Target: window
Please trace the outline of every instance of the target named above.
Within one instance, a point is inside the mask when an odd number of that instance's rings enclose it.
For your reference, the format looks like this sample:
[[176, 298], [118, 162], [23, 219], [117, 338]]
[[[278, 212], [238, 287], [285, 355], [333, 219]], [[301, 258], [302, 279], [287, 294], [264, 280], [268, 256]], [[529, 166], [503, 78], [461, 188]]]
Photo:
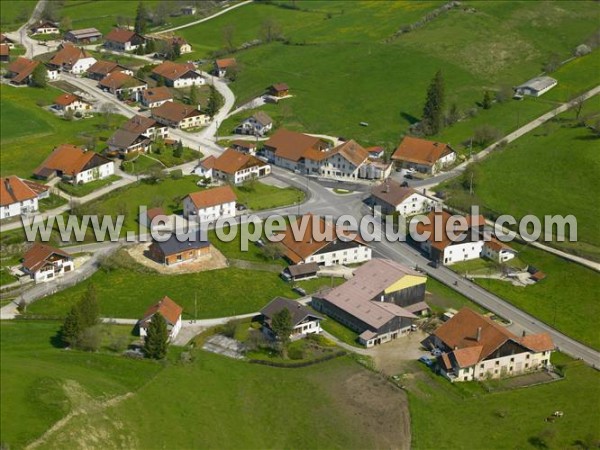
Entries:
[[530, 354], [527, 354], [526, 357], [526, 359], [530, 359]]
[[514, 362], [514, 358], [510, 358], [510, 362]]
[[527, 362], [525, 365], [526, 370], [528, 368], [529, 366], [529, 365]]
[[480, 368], [483, 369], [484, 368], [484, 364], [480, 364]]

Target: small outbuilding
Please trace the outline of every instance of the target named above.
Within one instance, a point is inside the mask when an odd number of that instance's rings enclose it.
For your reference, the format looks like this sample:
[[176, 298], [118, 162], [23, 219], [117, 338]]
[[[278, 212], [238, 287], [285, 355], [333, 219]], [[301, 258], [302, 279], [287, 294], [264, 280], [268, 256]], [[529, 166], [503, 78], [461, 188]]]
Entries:
[[541, 77], [536, 77], [514, 88], [516, 96], [520, 96], [527, 95], [531, 96], [538, 97], [542, 95], [557, 85], [559, 83], [556, 79], [546, 76], [539, 76]]

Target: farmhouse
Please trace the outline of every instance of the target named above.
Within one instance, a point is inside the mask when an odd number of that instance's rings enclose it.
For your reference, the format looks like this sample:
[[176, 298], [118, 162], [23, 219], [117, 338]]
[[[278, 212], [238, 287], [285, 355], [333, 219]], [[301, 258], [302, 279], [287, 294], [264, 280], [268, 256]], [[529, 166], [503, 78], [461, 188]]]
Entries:
[[398, 182], [391, 180], [387, 180], [371, 189], [371, 199], [373, 206], [380, 206], [382, 214], [393, 214], [397, 212], [402, 216], [408, 216], [428, 212], [432, 207], [435, 201], [411, 188], [401, 186]]
[[212, 169], [212, 177], [236, 184], [239, 184], [249, 179], [254, 179], [264, 177], [271, 173], [271, 166], [254, 156], [247, 154], [241, 153], [230, 148], [215, 159]]
[[70, 43], [64, 43], [59, 47], [59, 51], [51, 58], [48, 64], [58, 70], [75, 74], [81, 74], [85, 72], [96, 63], [96, 59], [85, 50], [75, 46]]
[[219, 77], [226, 77], [228, 70], [233, 70], [237, 67], [237, 63], [235, 58], [228, 58], [226, 59], [217, 59], [215, 62], [214, 73]]
[[235, 140], [230, 142], [230, 144], [232, 148], [239, 152], [246, 153], [253, 155], [257, 154], [256, 153], [256, 149], [257, 145], [256, 142], [252, 142], [243, 140]]
[[179, 36], [169, 36], [157, 35], [156, 38], [166, 42], [169, 47], [178, 49], [180, 55], [186, 54], [192, 52], [192, 47], [183, 37]]
[[290, 337], [292, 340], [304, 337], [309, 334], [317, 334], [321, 332], [320, 322], [323, 318], [298, 302], [297, 301], [281, 297], [276, 297], [264, 307], [260, 310], [263, 327], [263, 332], [271, 338], [275, 338], [276, 336], [271, 327], [273, 318], [285, 308], [290, 314], [292, 327], [293, 327]]
[[159, 123], [155, 120], [149, 117], [145, 117], [140, 115], [136, 115], [130, 119], [121, 126], [121, 129], [148, 137], [152, 139], [168, 139], [169, 131], [168, 127]]
[[282, 278], [288, 281], [294, 281], [294, 282], [318, 277], [319, 264], [315, 262], [311, 263], [290, 265], [284, 269], [281, 273]]
[[321, 176], [347, 179], [345, 178], [355, 179], [359, 178], [360, 170], [368, 158], [368, 154], [365, 149], [353, 140], [342, 143], [329, 152], [317, 154], [313, 157], [309, 156], [306, 160], [306, 170], [312, 172], [319, 172]]
[[160, 123], [175, 128], [186, 129], [203, 126], [208, 124], [210, 120], [209, 116], [204, 114], [195, 108], [191, 106], [180, 103], [170, 101], [164, 103], [160, 106], [151, 110], [151, 114], [154, 119]]
[[87, 76], [92, 79], [99, 81], [106, 77], [108, 75], [115, 72], [121, 72], [131, 76], [135, 75], [132, 70], [115, 62], [110, 61], [106, 61], [100, 60], [91, 66], [87, 71]]
[[396, 162], [400, 167], [407, 168], [412, 168], [420, 172], [434, 174], [453, 163], [456, 159], [456, 152], [447, 144], [427, 140], [409, 136], [405, 136], [392, 156], [392, 160]]
[[275, 83], [269, 87], [268, 91], [270, 95], [279, 98], [285, 97], [289, 95], [289, 87], [287, 84], [283, 83]]
[[33, 71], [41, 62], [28, 59], [29, 58], [19, 57], [14, 61], [9, 64], [7, 68], [7, 76], [10, 80], [10, 83], [18, 85], [23, 85], [30, 84]]
[[45, 63], [46, 73], [46, 79], [50, 81], [54, 81], [59, 79], [60, 74], [60, 70], [54, 66], [52, 66], [47, 63]]
[[99, 82], [99, 87], [104, 90], [109, 92], [122, 99], [131, 99], [135, 101], [139, 101], [144, 90], [146, 90], [148, 86], [144, 81], [126, 74], [123, 72], [115, 71], [110, 73]]
[[329, 144], [322, 139], [304, 134], [283, 129], [278, 129], [272, 137], [264, 143], [264, 147], [263, 151], [265, 156], [276, 165], [282, 167], [292, 170], [297, 170], [303, 173], [308, 173], [308, 169], [306, 166], [306, 159], [320, 159], [322, 153], [329, 150]]
[[206, 223], [213, 222], [221, 218], [235, 217], [236, 213], [236, 202], [237, 198], [234, 192], [230, 186], [227, 185], [205, 190], [189, 194], [183, 199], [183, 211], [184, 217], [191, 221], [195, 221], [199, 223]]
[[133, 51], [145, 44], [145, 40], [143, 36], [133, 31], [122, 28], [115, 28], [106, 35], [104, 45], [108, 49], [122, 52], [129, 51]]
[[166, 296], [156, 304], [152, 306], [144, 313], [143, 318], [138, 321], [138, 326], [140, 337], [146, 337], [151, 320], [154, 315], [159, 314], [164, 319], [167, 326], [169, 341], [171, 341], [176, 338], [182, 326], [181, 317], [183, 308]]
[[72, 257], [66, 252], [60, 249], [55, 248], [48, 245], [36, 242], [32, 246], [24, 255], [22, 266], [24, 272], [28, 274], [34, 279], [36, 283], [50, 281], [58, 277], [62, 277], [66, 273], [71, 272], [74, 268]]
[[371, 250], [358, 235], [353, 236], [351, 232], [346, 232], [321, 218], [308, 214], [297, 219], [297, 221], [289, 224], [283, 234], [281, 241], [285, 251], [285, 257], [291, 264], [301, 264], [315, 262], [322, 266], [330, 266], [338, 264], [354, 264], [363, 262], [371, 259]]
[[155, 108], [159, 106], [168, 101], [173, 101], [173, 96], [169, 88], [163, 86], [161, 87], [150, 88], [142, 92], [141, 101], [142, 105], [148, 108]]
[[516, 336], [503, 326], [465, 307], [423, 341], [423, 345], [428, 348], [438, 348], [443, 352], [437, 359], [438, 366], [442, 374], [451, 381], [468, 381], [511, 376], [542, 369], [550, 365], [550, 356], [555, 347], [548, 333]]
[[48, 186], [43, 185], [22, 179], [16, 176], [10, 176], [0, 179], [0, 220], [25, 214], [36, 213], [39, 209], [38, 200], [49, 197], [50, 194]]
[[235, 130], [235, 133], [239, 134], [243, 134], [259, 136], [263, 136], [268, 133], [272, 129], [273, 123], [272, 119], [268, 115], [262, 111], [258, 111], [251, 116], [243, 120], [240, 124]]
[[152, 76], [157, 80], [162, 78], [167, 86], [177, 88], [189, 87], [194, 85], [199, 86], [204, 84], [205, 80], [200, 74], [195, 71], [195, 66], [190, 63], [177, 63], [170, 61], [165, 61], [153, 69]]
[[58, 110], [64, 112], [73, 111], [71, 112], [81, 111], [79, 112], [88, 111], [92, 110], [92, 105], [84, 100], [80, 97], [73, 94], [64, 93], [66, 94], [59, 95], [54, 101], [54, 107]]
[[168, 239], [162, 242], [155, 240], [150, 244], [149, 251], [149, 257], [153, 260], [161, 264], [169, 266], [188, 261], [194, 260], [202, 256], [210, 255], [210, 243], [207, 239], [203, 239], [200, 231], [183, 235], [172, 233]]
[[10, 47], [6, 44], [0, 44], [0, 62], [9, 62], [10, 58]]
[[29, 29], [31, 34], [59, 34], [59, 27], [58, 23], [48, 20], [41, 20], [33, 24]]
[[0, 33], [0, 45], [7, 45], [10, 49], [14, 48], [15, 42], [7, 36], [4, 34]]
[[389, 341], [409, 332], [417, 315], [426, 313], [429, 308], [424, 301], [426, 277], [394, 261], [385, 259], [374, 259], [355, 270], [352, 278], [336, 288], [321, 291], [312, 297], [311, 304], [315, 309], [328, 315], [358, 333], [360, 343], [368, 347]]
[[75, 44], [90, 44], [98, 41], [102, 39], [102, 33], [95, 28], [87, 28], [85, 29], [71, 30], [64, 34], [64, 40], [69, 41]]
[[114, 162], [107, 158], [99, 154], [92, 151], [87, 151], [79, 147], [69, 144], [62, 144], [53, 150], [47, 159], [34, 172], [34, 176], [38, 178], [48, 180], [57, 176], [74, 184], [79, 184], [105, 178], [114, 174]]
[[541, 76], [532, 79], [523, 84], [518, 86], [514, 88], [516, 94], [519, 96], [527, 95], [536, 97], [540, 96], [554, 87], [559, 83], [556, 79], [546, 76]]

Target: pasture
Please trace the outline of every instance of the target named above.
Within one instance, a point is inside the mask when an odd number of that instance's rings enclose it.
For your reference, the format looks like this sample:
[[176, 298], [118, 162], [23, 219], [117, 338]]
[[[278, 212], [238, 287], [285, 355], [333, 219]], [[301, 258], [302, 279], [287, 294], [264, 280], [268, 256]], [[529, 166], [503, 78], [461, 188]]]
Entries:
[[3, 31], [13, 31], [17, 29], [28, 20], [37, 2], [33, 0], [3, 0], [0, 4], [0, 29]]

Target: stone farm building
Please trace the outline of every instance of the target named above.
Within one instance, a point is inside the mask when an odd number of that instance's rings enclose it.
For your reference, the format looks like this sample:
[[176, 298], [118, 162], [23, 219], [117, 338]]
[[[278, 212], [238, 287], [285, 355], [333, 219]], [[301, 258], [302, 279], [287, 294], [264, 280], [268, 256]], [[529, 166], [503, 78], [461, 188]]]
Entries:
[[21, 215], [34, 213], [39, 210], [39, 199], [48, 198], [50, 194], [49, 187], [14, 176], [5, 177], [0, 179], [0, 220]]
[[210, 255], [211, 251], [210, 242], [202, 236], [201, 231], [180, 235], [172, 232], [167, 240], [161, 242], [157, 240], [153, 240], [149, 248], [148, 254], [151, 259], [163, 265], [169, 266], [188, 261], [194, 260], [200, 257]]
[[180, 331], [182, 325], [181, 316], [184, 309], [166, 296], [157, 303], [149, 308], [144, 314], [143, 318], [139, 320], [138, 325], [140, 337], [146, 337], [148, 328], [150, 324], [151, 320], [154, 315], [158, 314], [165, 320], [167, 327], [169, 341], [174, 340]]
[[53, 151], [48, 157], [34, 172], [34, 176], [41, 179], [49, 180], [57, 176], [73, 184], [81, 184], [108, 177], [114, 174], [114, 162], [107, 158], [93, 151], [85, 150], [72, 144], [62, 144], [53, 150]]
[[411, 168], [424, 173], [435, 174], [444, 168], [452, 164], [456, 161], [456, 152], [447, 144], [409, 136], [405, 136], [393, 154], [391, 158], [399, 167], [406, 168]]
[[410, 331], [415, 319], [430, 309], [424, 301], [426, 276], [391, 260], [383, 259], [373, 259], [355, 270], [352, 278], [336, 288], [322, 290], [312, 297], [311, 305], [318, 311], [326, 314], [359, 334], [359, 342], [368, 347], [390, 341]]

